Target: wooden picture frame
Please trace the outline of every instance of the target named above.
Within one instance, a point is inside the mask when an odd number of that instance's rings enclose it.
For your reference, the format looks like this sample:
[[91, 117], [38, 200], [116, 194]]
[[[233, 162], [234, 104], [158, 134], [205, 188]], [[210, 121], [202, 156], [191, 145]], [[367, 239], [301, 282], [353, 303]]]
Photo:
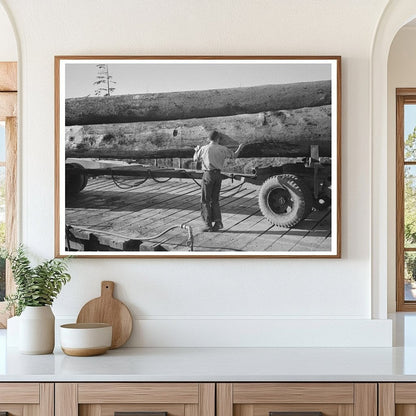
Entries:
[[[81, 257], [216, 258], [266, 257], [303, 258], [340, 258], [341, 249], [341, 57], [335, 56], [55, 56], [55, 134], [56, 138], [55, 233], [55, 253], [58, 258], [69, 254]], [[217, 194], [219, 186], [222, 192], [219, 198], [222, 216], [218, 212]], [[214, 182], [215, 171], [222, 180]], [[194, 147], [204, 147], [197, 154]]]

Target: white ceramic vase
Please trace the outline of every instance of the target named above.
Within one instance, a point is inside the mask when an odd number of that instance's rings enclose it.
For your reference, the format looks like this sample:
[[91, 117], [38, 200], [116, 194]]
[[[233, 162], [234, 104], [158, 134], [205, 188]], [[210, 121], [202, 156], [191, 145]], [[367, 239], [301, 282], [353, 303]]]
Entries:
[[55, 318], [50, 306], [26, 306], [21, 315], [19, 321], [19, 351], [24, 354], [48, 354], [53, 352], [55, 337]]
[[15, 316], [7, 319], [7, 331], [6, 335], [7, 341], [7, 347], [13, 347], [18, 348], [19, 342], [18, 344], [19, 336], [19, 322], [20, 318], [19, 316]]

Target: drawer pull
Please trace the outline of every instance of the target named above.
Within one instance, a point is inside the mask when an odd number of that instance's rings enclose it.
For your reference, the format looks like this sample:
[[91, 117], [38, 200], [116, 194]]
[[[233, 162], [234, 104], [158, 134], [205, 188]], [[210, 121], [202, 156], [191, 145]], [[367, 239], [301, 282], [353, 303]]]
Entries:
[[155, 412], [147, 411], [149, 412], [143, 411], [138, 411], [136, 412], [116, 412], [115, 411], [114, 416], [167, 416], [168, 413], [166, 412]]
[[269, 416], [323, 416], [322, 412], [306, 412], [292, 411], [294, 412], [288, 411], [290, 412], [269, 412]]

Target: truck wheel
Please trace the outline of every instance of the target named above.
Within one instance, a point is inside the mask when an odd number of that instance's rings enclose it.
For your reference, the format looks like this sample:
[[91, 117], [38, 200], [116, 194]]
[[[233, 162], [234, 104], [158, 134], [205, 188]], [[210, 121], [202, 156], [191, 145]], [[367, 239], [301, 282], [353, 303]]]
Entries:
[[82, 172], [84, 168], [82, 165], [75, 163], [69, 163], [65, 165], [65, 188], [66, 196], [72, 196], [77, 194], [83, 190], [86, 186], [88, 182], [88, 176]]
[[262, 213], [268, 221], [275, 225], [283, 227], [292, 227], [298, 223], [310, 213], [312, 208], [312, 197], [311, 192], [304, 182], [296, 176], [291, 174], [283, 174], [271, 177], [264, 182], [259, 193], [259, 206]]

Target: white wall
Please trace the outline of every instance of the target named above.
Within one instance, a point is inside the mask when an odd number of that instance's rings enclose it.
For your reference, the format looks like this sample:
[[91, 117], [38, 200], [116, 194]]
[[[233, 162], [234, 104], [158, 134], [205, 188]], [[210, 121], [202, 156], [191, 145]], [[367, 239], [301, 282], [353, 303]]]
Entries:
[[282, 0], [213, 0], [209, 1], [175, 0], [155, 1], [113, 0], [0, 0], [10, 8], [21, 40], [21, 110], [22, 240], [37, 256], [53, 257], [54, 199], [54, 128], [53, 55], [245, 54], [298, 55], [341, 55], [343, 59], [342, 196], [342, 259], [202, 260], [178, 259], [157, 260], [145, 259], [73, 259], [71, 269], [73, 278], [55, 304], [55, 313], [61, 318], [71, 320], [87, 300], [98, 295], [100, 280], [109, 279], [117, 282], [117, 296], [127, 304], [138, 321], [136, 335], [131, 345], [390, 345], [390, 324], [386, 319], [386, 299], [379, 299], [378, 320], [372, 320], [371, 268], [371, 237], [370, 58], [373, 35], [387, 0], [300, 0], [293, 2]]
[[388, 240], [389, 261], [388, 266], [388, 281], [389, 287], [388, 306], [389, 312], [394, 312], [396, 307], [395, 298], [396, 293], [395, 282], [395, 269], [396, 267], [395, 254], [396, 247], [395, 242], [395, 201], [396, 185], [395, 181], [396, 153], [396, 121], [395, 117], [396, 113], [396, 88], [416, 87], [416, 52], [415, 48], [416, 40], [416, 26], [403, 27], [396, 35], [391, 46], [388, 63], [388, 155], [389, 155], [387, 168], [388, 172], [388, 213], [389, 217]]
[[18, 59], [17, 45], [11, 22], [7, 14], [5, 9], [2, 7], [0, 2], [0, 61], [17, 61]]

